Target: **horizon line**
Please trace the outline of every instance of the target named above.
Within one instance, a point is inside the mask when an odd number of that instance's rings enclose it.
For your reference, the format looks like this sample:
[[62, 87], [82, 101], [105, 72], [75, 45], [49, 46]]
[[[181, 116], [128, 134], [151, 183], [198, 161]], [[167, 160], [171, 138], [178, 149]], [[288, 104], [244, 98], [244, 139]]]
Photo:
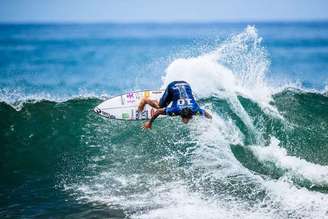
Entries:
[[153, 20], [139, 20], [135, 21], [121, 20], [88, 20], [90, 21], [84, 20], [65, 20], [59, 21], [61, 20], [53, 21], [49, 20], [39, 21], [35, 20], [25, 21], [1, 21], [0, 19], [0, 24], [124, 24], [165, 24], [222, 24], [234, 24], [257, 23], [324, 23], [328, 22], [328, 17], [323, 19], [292, 19], [280, 20], [276, 19], [252, 20], [169, 20], [165, 21]]

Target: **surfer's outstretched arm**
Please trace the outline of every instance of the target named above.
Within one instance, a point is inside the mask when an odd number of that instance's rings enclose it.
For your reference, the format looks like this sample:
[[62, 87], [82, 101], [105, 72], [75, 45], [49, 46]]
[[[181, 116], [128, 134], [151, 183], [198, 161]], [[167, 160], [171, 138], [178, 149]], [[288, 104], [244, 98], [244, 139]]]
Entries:
[[151, 128], [152, 126], [152, 124], [159, 115], [164, 115], [165, 113], [165, 109], [163, 108], [161, 108], [157, 110], [149, 121], [145, 122], [144, 127], [145, 128]]

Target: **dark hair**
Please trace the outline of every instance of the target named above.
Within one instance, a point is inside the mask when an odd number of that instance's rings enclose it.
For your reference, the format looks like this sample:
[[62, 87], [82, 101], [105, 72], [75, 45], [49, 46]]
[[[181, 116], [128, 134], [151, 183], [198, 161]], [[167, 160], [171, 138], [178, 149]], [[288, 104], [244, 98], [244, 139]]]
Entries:
[[191, 108], [187, 107], [185, 109], [184, 107], [181, 111], [180, 115], [182, 118], [191, 119], [193, 114]]

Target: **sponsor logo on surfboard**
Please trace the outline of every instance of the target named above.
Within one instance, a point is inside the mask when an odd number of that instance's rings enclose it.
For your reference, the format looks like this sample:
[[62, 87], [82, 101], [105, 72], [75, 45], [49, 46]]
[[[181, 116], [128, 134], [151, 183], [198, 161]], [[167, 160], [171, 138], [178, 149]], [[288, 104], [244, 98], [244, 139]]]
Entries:
[[141, 112], [137, 111], [136, 112], [136, 120], [144, 119], [148, 119], [148, 110], [145, 110]]
[[117, 118], [113, 115], [111, 115], [111, 114], [104, 111], [102, 111], [99, 109], [97, 109], [97, 112], [95, 108], [95, 112], [98, 113], [103, 116], [111, 119], [115, 119]]
[[129, 113], [125, 113], [127, 112], [123, 113], [122, 114], [122, 119], [129, 119]]
[[135, 94], [132, 92], [131, 92], [127, 94], [126, 93], [127, 103], [131, 103], [130, 104], [135, 102]]
[[150, 95], [150, 91], [144, 91], [144, 97], [149, 97]]
[[150, 113], [152, 117], [155, 113], [155, 110], [152, 108], [150, 112]]
[[162, 94], [162, 91], [152, 91], [153, 94]]
[[97, 114], [101, 113], [101, 110], [97, 107], [95, 107], [94, 110], [94, 112], [99, 113]]

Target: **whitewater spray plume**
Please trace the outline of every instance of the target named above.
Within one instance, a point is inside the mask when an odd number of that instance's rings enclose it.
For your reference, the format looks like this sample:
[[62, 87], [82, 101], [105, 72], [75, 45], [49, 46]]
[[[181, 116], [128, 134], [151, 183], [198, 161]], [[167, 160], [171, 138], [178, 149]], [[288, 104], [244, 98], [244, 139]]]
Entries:
[[263, 47], [261, 47], [261, 40], [256, 31], [255, 27], [248, 26], [245, 31], [235, 36], [221, 44], [217, 49], [210, 53], [195, 57], [183, 59], [178, 59], [171, 63], [166, 70], [166, 74], [163, 78], [163, 84], [162, 88], [166, 87], [169, 82], [176, 80], [184, 80], [191, 84], [193, 90], [197, 97], [202, 98], [209, 97], [214, 95], [227, 100], [235, 112], [252, 131], [254, 138], [254, 143], [260, 141], [260, 136], [257, 135], [251, 119], [241, 105], [238, 99], [238, 94], [254, 100], [261, 106], [272, 109], [269, 103], [272, 99], [270, 89], [263, 79], [267, 71], [269, 63], [266, 57], [266, 53]]
[[200, 97], [206, 97], [217, 94], [222, 94], [222, 91], [230, 93], [239, 93], [260, 102], [270, 103], [271, 99], [271, 91], [264, 79], [268, 69], [269, 63], [267, 59], [265, 50], [261, 45], [262, 40], [257, 33], [255, 27], [248, 26], [245, 31], [220, 44], [216, 50], [198, 57], [186, 58], [177, 59], [170, 64], [166, 70], [166, 74], [163, 78], [163, 88], [171, 81], [176, 80], [186, 80], [191, 84], [196, 95]]

